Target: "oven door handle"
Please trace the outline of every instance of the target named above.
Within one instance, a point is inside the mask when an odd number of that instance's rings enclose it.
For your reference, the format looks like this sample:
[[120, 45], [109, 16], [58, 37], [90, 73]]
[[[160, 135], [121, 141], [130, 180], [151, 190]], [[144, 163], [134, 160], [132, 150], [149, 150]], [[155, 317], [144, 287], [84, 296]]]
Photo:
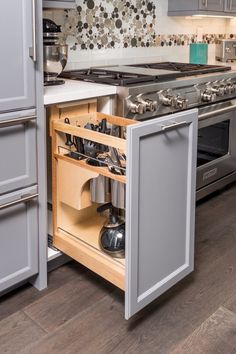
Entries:
[[231, 105], [233, 106], [226, 107], [219, 109], [217, 109], [213, 111], [201, 114], [200, 113], [198, 117], [200, 121], [201, 120], [202, 120], [210, 118], [220, 114], [231, 112], [235, 110], [236, 110], [236, 105]]

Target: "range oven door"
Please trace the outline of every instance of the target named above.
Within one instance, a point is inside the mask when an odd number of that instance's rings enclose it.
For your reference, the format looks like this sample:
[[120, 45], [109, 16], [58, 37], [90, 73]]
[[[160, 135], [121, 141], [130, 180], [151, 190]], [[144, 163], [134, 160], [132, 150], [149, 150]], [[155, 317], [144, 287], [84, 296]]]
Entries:
[[236, 99], [218, 104], [212, 105], [199, 110], [198, 142], [197, 169], [197, 191], [235, 172], [236, 172]]

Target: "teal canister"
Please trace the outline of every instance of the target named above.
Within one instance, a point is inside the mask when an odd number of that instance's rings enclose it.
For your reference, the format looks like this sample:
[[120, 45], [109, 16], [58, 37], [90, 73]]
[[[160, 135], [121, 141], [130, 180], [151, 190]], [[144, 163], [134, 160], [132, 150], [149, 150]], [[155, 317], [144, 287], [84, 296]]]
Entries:
[[190, 54], [189, 59], [190, 63], [195, 64], [207, 64], [208, 60], [208, 44], [206, 43], [191, 43], [190, 46]]

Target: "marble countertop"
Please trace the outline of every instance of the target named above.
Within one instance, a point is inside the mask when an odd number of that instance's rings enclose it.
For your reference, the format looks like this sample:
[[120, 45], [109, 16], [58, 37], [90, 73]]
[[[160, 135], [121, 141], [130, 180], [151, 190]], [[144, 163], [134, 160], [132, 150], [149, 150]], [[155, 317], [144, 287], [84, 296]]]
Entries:
[[50, 86], [44, 87], [44, 105], [50, 105], [64, 102], [68, 102], [98, 97], [114, 95], [116, 94], [116, 87], [114, 86], [99, 84], [85, 82], [81, 81], [71, 80], [66, 79], [64, 85]]

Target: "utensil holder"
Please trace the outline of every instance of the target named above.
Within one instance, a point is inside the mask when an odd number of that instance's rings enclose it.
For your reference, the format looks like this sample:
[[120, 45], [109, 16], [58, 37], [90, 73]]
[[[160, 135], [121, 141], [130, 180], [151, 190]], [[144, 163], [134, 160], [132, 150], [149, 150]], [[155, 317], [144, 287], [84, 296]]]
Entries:
[[111, 201], [110, 194], [110, 183], [109, 178], [105, 177], [106, 176], [99, 175], [98, 177], [91, 180], [90, 183], [91, 202], [98, 203], [107, 203]]
[[111, 180], [111, 199], [112, 205], [116, 208], [121, 209], [125, 209], [125, 184], [115, 180]]

